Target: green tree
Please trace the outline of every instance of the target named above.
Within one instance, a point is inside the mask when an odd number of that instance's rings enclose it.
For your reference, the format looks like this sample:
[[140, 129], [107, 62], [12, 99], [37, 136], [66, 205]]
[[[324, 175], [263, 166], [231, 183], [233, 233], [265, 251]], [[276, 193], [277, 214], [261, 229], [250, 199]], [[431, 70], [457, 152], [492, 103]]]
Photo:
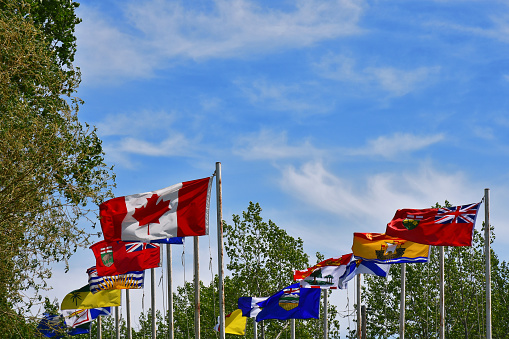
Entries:
[[71, 36], [78, 19], [65, 19], [60, 9], [73, 10], [75, 6], [63, 1], [44, 1], [22, 2], [0, 0], [0, 141], [0, 232], [3, 241], [0, 245], [0, 326], [4, 330], [3, 337], [18, 337], [33, 304], [41, 302], [40, 289], [48, 288], [46, 281], [51, 276], [50, 263], [65, 261], [81, 246], [88, 245], [88, 234], [78, 224], [79, 220], [96, 213], [87, 206], [91, 203], [98, 204], [109, 196], [113, 175], [104, 162], [101, 142], [94, 129], [80, 123], [77, 114], [81, 100], [72, 96], [80, 81], [79, 74], [72, 67], [75, 44]]

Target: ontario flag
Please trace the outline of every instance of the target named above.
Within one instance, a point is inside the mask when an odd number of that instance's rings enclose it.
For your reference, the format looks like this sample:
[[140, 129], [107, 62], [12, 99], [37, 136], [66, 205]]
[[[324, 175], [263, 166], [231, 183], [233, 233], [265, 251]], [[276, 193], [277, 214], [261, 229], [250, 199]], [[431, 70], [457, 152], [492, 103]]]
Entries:
[[115, 198], [100, 204], [100, 220], [105, 241], [147, 241], [176, 237], [208, 235], [208, 224], [209, 204], [212, 181], [212, 177], [179, 183], [169, 187], [154, 191]]
[[300, 287], [305, 288], [337, 289], [339, 280], [345, 273], [347, 266], [350, 262], [353, 254], [352, 253], [336, 258], [327, 259], [305, 270], [298, 270], [294, 271], [294, 280], [300, 281]]
[[94, 253], [96, 260], [96, 270], [98, 276], [113, 276], [123, 274], [134, 271], [140, 271], [161, 266], [161, 250], [160, 245], [151, 243], [129, 242], [116, 241], [110, 242], [104, 240], [95, 244], [90, 247]]
[[440, 208], [418, 209], [402, 209], [397, 211], [391, 222], [387, 224], [386, 234], [390, 236], [397, 237], [417, 243], [438, 246], [472, 246], [473, 231], [477, 215], [481, 202], [466, 205]]

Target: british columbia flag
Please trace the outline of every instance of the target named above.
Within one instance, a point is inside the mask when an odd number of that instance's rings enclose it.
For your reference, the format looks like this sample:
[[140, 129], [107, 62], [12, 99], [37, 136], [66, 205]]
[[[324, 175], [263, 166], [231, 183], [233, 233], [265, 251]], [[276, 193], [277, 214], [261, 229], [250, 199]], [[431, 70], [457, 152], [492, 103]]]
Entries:
[[435, 217], [435, 223], [438, 224], [464, 223], [475, 223], [476, 218], [480, 203], [476, 203], [472, 204], [441, 208], [439, 208]]
[[159, 248], [159, 245], [155, 244], [145, 243], [127, 243], [125, 244], [126, 250], [126, 252], [129, 253], [141, 251], [146, 249]]

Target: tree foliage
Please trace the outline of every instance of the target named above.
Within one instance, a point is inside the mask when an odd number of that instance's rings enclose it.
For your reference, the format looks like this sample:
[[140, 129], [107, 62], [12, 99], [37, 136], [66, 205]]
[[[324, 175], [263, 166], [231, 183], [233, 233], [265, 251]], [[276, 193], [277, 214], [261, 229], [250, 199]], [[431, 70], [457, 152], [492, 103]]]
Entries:
[[80, 123], [77, 115], [81, 100], [72, 96], [80, 83], [79, 73], [72, 68], [75, 45], [73, 38], [74, 25], [80, 21], [72, 14], [72, 18], [66, 16], [77, 7], [70, 2], [58, 1], [13, 2], [1, 0], [0, 5], [0, 137], [0, 230], [2, 237], [0, 248], [0, 328], [8, 328], [16, 336], [16, 324], [24, 324], [26, 314], [33, 302], [40, 300], [38, 291], [42, 288], [47, 288], [46, 281], [51, 275], [49, 264], [56, 261], [65, 261], [82, 245], [87, 245], [87, 234], [77, 223], [91, 212], [86, 204], [99, 203], [110, 193], [112, 174], [104, 162], [101, 142], [94, 129]]

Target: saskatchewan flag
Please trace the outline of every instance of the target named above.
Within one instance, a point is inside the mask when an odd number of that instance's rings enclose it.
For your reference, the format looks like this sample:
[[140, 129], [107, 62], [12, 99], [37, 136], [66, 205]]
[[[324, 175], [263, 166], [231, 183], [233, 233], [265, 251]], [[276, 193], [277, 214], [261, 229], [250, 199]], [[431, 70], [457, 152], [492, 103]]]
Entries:
[[63, 300], [61, 306], [61, 310], [68, 309], [88, 309], [112, 306], [121, 306], [121, 290], [106, 290], [95, 293], [96, 294], [91, 293], [89, 285], [87, 284], [81, 288], [73, 291], [66, 295]]

